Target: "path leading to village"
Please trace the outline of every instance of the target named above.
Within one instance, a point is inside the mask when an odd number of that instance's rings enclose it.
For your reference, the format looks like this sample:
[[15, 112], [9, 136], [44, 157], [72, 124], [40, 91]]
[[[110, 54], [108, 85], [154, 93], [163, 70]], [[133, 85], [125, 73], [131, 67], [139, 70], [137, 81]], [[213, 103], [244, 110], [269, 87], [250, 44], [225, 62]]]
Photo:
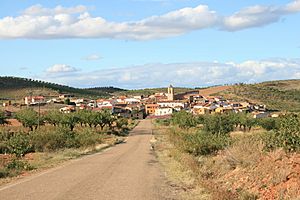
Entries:
[[118, 145], [103, 152], [71, 161], [60, 167], [22, 179], [18, 182], [12, 183], [8, 185], [0, 187], [0, 200], [49, 200], [53, 199], [58, 200], [81, 200], [88, 199], [111, 200], [144, 200], [173, 199], [169, 194], [169, 188], [165, 180], [163, 173], [157, 160], [150, 148], [150, 144], [152, 125], [150, 120], [142, 120], [139, 124], [132, 132], [126, 143]]

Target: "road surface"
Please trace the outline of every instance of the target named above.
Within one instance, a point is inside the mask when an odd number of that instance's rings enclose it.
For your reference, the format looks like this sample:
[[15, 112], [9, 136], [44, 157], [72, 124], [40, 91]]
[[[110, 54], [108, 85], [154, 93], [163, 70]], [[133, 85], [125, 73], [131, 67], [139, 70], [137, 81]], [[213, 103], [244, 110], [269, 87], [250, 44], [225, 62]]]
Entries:
[[60, 167], [27, 177], [17, 182], [4, 186], [0, 187], [0, 200], [6, 200], [77, 200], [91, 199], [108, 200], [154, 200], [175, 199], [169, 196], [169, 188], [166, 182], [158, 162], [150, 149], [151, 129], [151, 120], [142, 120], [139, 124], [131, 133], [126, 143], [118, 145], [104, 152], [84, 157], [80, 159], [71, 161]]

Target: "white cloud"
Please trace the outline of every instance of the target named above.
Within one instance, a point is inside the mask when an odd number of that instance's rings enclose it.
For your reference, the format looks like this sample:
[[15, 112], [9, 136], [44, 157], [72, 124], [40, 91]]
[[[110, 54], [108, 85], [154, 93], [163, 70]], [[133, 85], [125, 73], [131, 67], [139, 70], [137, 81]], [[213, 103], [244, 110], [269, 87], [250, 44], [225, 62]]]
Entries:
[[41, 79], [46, 79], [50, 81], [62, 83], [78, 87], [106, 86], [111, 85], [126, 88], [134, 88], [157, 87], [165, 86], [171, 83], [177, 86], [195, 87], [231, 83], [246, 82], [244, 83], [254, 82], [258, 82], [270, 80], [287, 79], [295, 78], [299, 77], [300, 69], [300, 59], [269, 59], [267, 60], [258, 60], [260, 61], [250, 60], [239, 63], [229, 62], [225, 63], [217, 62], [172, 63], [168, 64], [157, 63], [131, 67], [111, 69], [88, 72], [73, 73], [69, 75], [65, 74], [62, 76], [53, 76], [41, 77]]
[[64, 73], [62, 74], [69, 73], [79, 71], [77, 68], [69, 66], [70, 65], [60, 64], [56, 64], [52, 66], [47, 69], [46, 72], [50, 74], [55, 74]]
[[85, 60], [92, 61], [101, 59], [102, 57], [96, 54], [92, 54], [84, 58]]
[[258, 27], [268, 25], [268, 24], [276, 22], [281, 18], [282, 14], [281, 10], [276, 7], [270, 6], [262, 6], [256, 5], [258, 6], [254, 6], [246, 8], [236, 13], [231, 16], [227, 17], [224, 18], [223, 27], [225, 29], [231, 31], [235, 31], [248, 28], [254, 27]]
[[286, 15], [300, 11], [300, 0], [296, 0], [283, 6], [263, 6], [259, 5], [245, 8], [231, 15], [224, 17], [214, 11], [210, 10], [207, 5], [200, 5], [194, 8], [190, 7], [180, 9], [162, 15], [149, 17], [138, 21], [126, 22], [118, 22], [108, 21], [101, 17], [93, 17], [89, 14], [87, 6], [79, 6], [67, 8], [60, 6], [53, 8], [46, 8], [40, 5], [35, 5], [28, 8], [19, 16], [14, 17], [8, 16], [0, 19], [0, 39], [12, 39], [16, 38], [39, 39], [66, 38], [103, 38], [137, 40], [145, 40], [156, 39], [180, 35], [193, 31], [209, 28], [218, 28], [228, 31], [236, 31], [248, 28], [263, 26], [276, 22]]
[[285, 10], [288, 12], [299, 12], [300, 10], [300, 0], [296, 0], [286, 5]]
[[41, 16], [48, 15], [67, 14], [73, 14], [85, 12], [89, 9], [85, 6], [81, 5], [79, 5], [75, 7], [70, 7], [68, 8], [60, 6], [56, 6], [56, 7], [52, 9], [43, 7], [42, 5], [38, 4], [36, 5], [34, 5], [24, 10], [23, 14], [26, 15], [31, 15], [35, 16], [36, 15]]

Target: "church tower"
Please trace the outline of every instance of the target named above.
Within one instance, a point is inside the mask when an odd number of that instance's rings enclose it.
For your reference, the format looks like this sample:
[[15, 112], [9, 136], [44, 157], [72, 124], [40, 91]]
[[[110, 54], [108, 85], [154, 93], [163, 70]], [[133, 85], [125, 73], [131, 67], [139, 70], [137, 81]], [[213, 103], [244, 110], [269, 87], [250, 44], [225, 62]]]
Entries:
[[167, 96], [169, 101], [173, 101], [174, 99], [174, 89], [172, 85], [171, 84], [168, 88], [168, 92]]

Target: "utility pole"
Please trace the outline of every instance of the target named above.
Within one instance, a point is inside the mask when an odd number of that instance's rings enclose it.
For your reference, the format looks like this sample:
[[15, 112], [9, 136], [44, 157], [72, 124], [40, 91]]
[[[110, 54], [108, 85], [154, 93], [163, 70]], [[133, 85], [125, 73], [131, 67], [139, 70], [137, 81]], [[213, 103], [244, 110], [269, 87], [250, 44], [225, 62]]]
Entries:
[[40, 128], [40, 102], [38, 102], [38, 131]]

